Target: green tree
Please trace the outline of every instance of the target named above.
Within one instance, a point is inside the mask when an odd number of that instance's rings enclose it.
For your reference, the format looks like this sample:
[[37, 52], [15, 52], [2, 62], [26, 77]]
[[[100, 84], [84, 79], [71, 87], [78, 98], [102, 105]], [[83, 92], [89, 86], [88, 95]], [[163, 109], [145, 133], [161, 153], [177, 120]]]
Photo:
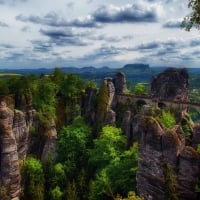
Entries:
[[66, 194], [65, 196], [67, 200], [79, 200], [80, 199], [78, 194], [76, 184], [74, 180], [72, 182], [67, 185]]
[[22, 182], [24, 195], [24, 199], [35, 200], [35, 199], [39, 200], [43, 200], [44, 198], [44, 175], [42, 165], [39, 160], [36, 159], [32, 157], [29, 157], [25, 162], [25, 163], [22, 168]]
[[155, 118], [163, 125], [164, 125], [165, 128], [169, 129], [173, 127], [176, 123], [176, 120], [174, 114], [169, 111], [162, 110], [161, 114], [157, 117]]
[[109, 97], [107, 85], [106, 84], [104, 80], [99, 90], [97, 98], [97, 125], [98, 127], [96, 128], [100, 129], [102, 127], [105, 117], [105, 115], [108, 109]]
[[165, 164], [164, 167], [165, 184], [166, 192], [166, 199], [174, 200], [178, 200], [179, 198], [178, 199], [177, 188], [177, 180], [175, 175], [174, 174], [173, 170], [173, 166], [169, 165], [170, 164]]
[[55, 110], [56, 104], [56, 100], [57, 86], [51, 81], [49, 77], [45, 77], [45, 76], [38, 81], [37, 91], [33, 99], [33, 106], [37, 109], [38, 113], [38, 116], [40, 121], [43, 126], [48, 126], [52, 119], [55, 119], [56, 115], [55, 112], [57, 111]]
[[50, 191], [50, 200], [62, 200], [63, 194], [63, 193], [57, 185], [55, 188]]
[[128, 193], [127, 198], [123, 198], [122, 196], [118, 195], [117, 196], [115, 199], [116, 200], [143, 200], [143, 198], [141, 198], [134, 193], [136, 192], [131, 191], [129, 192]]
[[0, 95], [8, 95], [10, 93], [8, 85], [7, 80], [3, 79], [0, 79]]
[[77, 76], [73, 74], [68, 74], [63, 78], [65, 79], [61, 82], [60, 87], [60, 91], [61, 95], [66, 99], [64, 100], [73, 100], [75, 98], [79, 97], [82, 92], [82, 91], [84, 88], [84, 84], [82, 80]]
[[134, 91], [135, 95], [143, 95], [147, 94], [147, 85], [144, 83], [137, 83], [134, 88]]
[[58, 157], [58, 161], [64, 163], [66, 167], [67, 172], [71, 174], [71, 177], [77, 170], [79, 171], [80, 170], [80, 166], [84, 166], [87, 162], [87, 146], [90, 140], [91, 133], [91, 129], [86, 125], [82, 118], [78, 117], [74, 122], [73, 124], [63, 128], [60, 132], [58, 136], [57, 149]]
[[103, 128], [99, 138], [95, 139], [94, 140], [94, 148], [90, 150], [89, 149], [90, 160], [96, 167], [100, 168], [105, 166], [110, 163], [110, 161], [114, 159], [118, 159], [118, 158], [122, 151], [126, 149], [126, 139], [124, 135], [122, 135], [122, 130], [119, 128], [118, 128], [111, 126], [105, 126]]
[[136, 175], [138, 159], [138, 150], [136, 142], [129, 150], [123, 151], [121, 153], [117, 158], [111, 160], [109, 164], [105, 166], [97, 172], [95, 179], [92, 181], [91, 188], [91, 199], [109, 199], [111, 196], [114, 200], [114, 197], [118, 194], [124, 196], [130, 191], [135, 191], [136, 189]]
[[186, 16], [182, 22], [181, 27], [184, 28], [186, 29], [184, 30], [190, 31], [192, 27], [194, 27], [198, 29], [200, 28], [200, 1], [198, 0], [189, 0], [188, 7], [189, 8], [193, 9], [192, 10], [191, 14], [188, 16]]

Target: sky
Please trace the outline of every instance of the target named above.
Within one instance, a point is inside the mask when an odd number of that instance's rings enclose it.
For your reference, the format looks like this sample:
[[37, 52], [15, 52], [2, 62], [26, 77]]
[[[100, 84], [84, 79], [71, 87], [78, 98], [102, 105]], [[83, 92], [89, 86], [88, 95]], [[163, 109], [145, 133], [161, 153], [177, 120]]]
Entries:
[[180, 24], [183, 18], [191, 12], [188, 8], [188, 0], [73, 0], [0, 0], [0, 69], [21, 68], [36, 68], [73, 67], [93, 66], [98, 67], [107, 66], [117, 68], [129, 63], [144, 63], [153, 66], [190, 67], [200, 67], [200, 30], [193, 29], [189, 32], [180, 28]]

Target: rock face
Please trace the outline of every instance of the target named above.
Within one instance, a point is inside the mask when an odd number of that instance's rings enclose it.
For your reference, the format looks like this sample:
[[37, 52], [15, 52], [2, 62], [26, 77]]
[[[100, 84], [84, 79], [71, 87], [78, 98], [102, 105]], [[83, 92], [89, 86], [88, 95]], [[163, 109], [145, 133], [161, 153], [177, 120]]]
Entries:
[[188, 80], [189, 76], [187, 70], [185, 69], [178, 69], [170, 68], [159, 74], [158, 76], [154, 77], [151, 83], [151, 96], [154, 97], [161, 99], [173, 100], [187, 101], [188, 99]]
[[42, 149], [43, 149], [41, 157], [41, 159], [44, 163], [48, 158], [48, 156], [52, 156], [50, 157], [54, 160], [56, 157], [56, 145], [57, 133], [55, 123], [53, 120], [51, 124], [46, 130], [45, 133], [46, 137], [47, 135], [44, 146]]
[[126, 81], [125, 74], [122, 72], [118, 72], [116, 75], [115, 79], [113, 81], [115, 89], [115, 93], [118, 94], [124, 94], [127, 88], [126, 85]]
[[13, 111], [6, 107], [6, 103], [5, 102], [1, 102], [0, 109], [0, 160], [0, 186], [6, 188], [9, 194], [11, 200], [12, 199], [18, 199], [20, 191], [20, 177], [19, 164], [18, 147], [15, 136], [14, 132], [12, 129], [12, 127], [15, 122], [13, 124], [14, 115]]
[[166, 130], [161, 127], [157, 120], [150, 116], [138, 115], [137, 125], [134, 130], [138, 134], [139, 142], [139, 158], [137, 176], [137, 187], [139, 195], [146, 200], [150, 200], [171, 199], [168, 195], [176, 195], [177, 198], [183, 200], [197, 200], [197, 194], [195, 191], [195, 187], [198, 182], [198, 178], [200, 174], [199, 161], [200, 163], [200, 155], [194, 148], [190, 146], [186, 146], [185, 137], [183, 132], [179, 125], [177, 125], [170, 130]]
[[108, 103], [108, 109], [111, 108], [112, 103], [115, 95], [115, 87], [113, 83], [113, 79], [109, 77], [110, 78], [104, 78], [104, 83], [107, 87], [108, 95], [109, 98]]

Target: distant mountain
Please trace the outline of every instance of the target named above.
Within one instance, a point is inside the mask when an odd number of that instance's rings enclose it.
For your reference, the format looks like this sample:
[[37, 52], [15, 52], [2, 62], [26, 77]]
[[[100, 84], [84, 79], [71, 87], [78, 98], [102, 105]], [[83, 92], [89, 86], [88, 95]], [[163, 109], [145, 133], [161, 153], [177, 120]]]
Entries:
[[[67, 73], [71, 73], [79, 75], [81, 78], [89, 80], [93, 80], [97, 82], [99, 82], [105, 77], [113, 77], [116, 73], [120, 71], [125, 73], [127, 80], [133, 82], [148, 82], [153, 78], [151, 77], [165, 70], [168, 67], [159, 66], [161, 67], [150, 67], [149, 64], [136, 63], [134, 64], [127, 64], [125, 65], [121, 68], [110, 68], [106, 66], [99, 68], [92, 66], [78, 67], [80, 68], [74, 67], [64, 67], [60, 68], [63, 72]], [[45, 74], [49, 74], [51, 73], [55, 70], [51, 68], [41, 68], [37, 69], [0, 69], [0, 72], [5, 73], [15, 73], [24, 75], [29, 74], [34, 74], [38, 75]], [[200, 68], [188, 68], [188, 70], [189, 74], [194, 75], [200, 75]]]
[[127, 64], [121, 69], [125, 72], [141, 72], [150, 71], [150, 69], [149, 64]]

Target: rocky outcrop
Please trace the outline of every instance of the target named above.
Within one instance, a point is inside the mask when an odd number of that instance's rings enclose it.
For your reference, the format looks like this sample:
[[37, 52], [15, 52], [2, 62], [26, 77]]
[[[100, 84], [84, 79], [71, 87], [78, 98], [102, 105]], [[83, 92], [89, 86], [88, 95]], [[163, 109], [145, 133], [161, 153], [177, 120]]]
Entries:
[[9, 194], [11, 200], [12, 199], [18, 199], [20, 191], [20, 177], [19, 162], [19, 158], [17, 150], [18, 148], [15, 136], [13, 130], [12, 130], [14, 115], [13, 111], [6, 107], [6, 103], [5, 102], [1, 102], [0, 109], [0, 160], [0, 186], [6, 188]]
[[115, 87], [113, 83], [113, 79], [109, 77], [110, 78], [104, 78], [104, 83], [107, 87], [108, 95], [109, 98], [108, 103], [107, 107], [108, 105], [108, 109], [111, 108], [115, 94]]
[[158, 75], [152, 79], [151, 86], [150, 96], [160, 99], [164, 99], [176, 101], [187, 101], [188, 99], [188, 85], [189, 85], [188, 81], [189, 77], [188, 73], [186, 69], [182, 69], [168, 68], [168, 69]]
[[137, 187], [139, 195], [146, 200], [150, 200], [170, 199], [169, 195], [175, 195], [177, 198], [182, 200], [197, 199], [197, 193], [195, 192], [195, 188], [199, 180], [200, 172], [199, 164], [200, 160], [200, 155], [194, 148], [190, 146], [186, 146], [186, 140], [182, 128], [178, 125], [174, 126], [171, 130], [166, 130], [159, 124], [155, 118], [142, 114], [138, 114], [135, 118], [135, 122], [137, 122], [137, 126], [134, 127], [134, 132], [138, 134], [139, 150], [139, 156], [137, 176]]
[[85, 96], [83, 97], [82, 114], [86, 120], [90, 125], [94, 125], [95, 123], [96, 116], [95, 103], [97, 96], [97, 89], [89, 88], [87, 88], [85, 92]]
[[127, 89], [126, 85], [126, 81], [125, 74], [122, 72], [118, 72], [116, 75], [116, 76], [113, 81], [115, 89], [115, 93], [118, 94], [123, 94], [125, 93]]
[[54, 160], [55, 160], [56, 156], [56, 145], [57, 133], [55, 123], [53, 120], [51, 124], [47, 129], [46, 127], [45, 135], [46, 137], [44, 145], [42, 152], [41, 159], [43, 162], [47, 161], [47, 160], [49, 156]]
[[28, 146], [28, 141], [29, 127], [27, 125], [26, 119], [26, 115], [22, 112], [18, 110], [14, 110], [14, 114], [13, 121], [12, 129], [14, 134], [17, 145], [17, 149], [19, 160], [24, 160], [26, 157]]

